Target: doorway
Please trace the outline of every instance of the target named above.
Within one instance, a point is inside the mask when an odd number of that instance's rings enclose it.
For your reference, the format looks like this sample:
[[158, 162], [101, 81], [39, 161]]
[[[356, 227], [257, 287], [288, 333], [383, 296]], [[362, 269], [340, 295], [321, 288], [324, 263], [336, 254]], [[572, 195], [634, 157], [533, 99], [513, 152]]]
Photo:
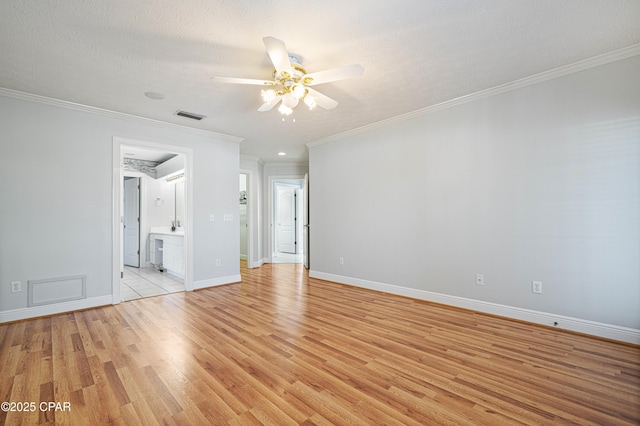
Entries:
[[249, 235], [248, 228], [249, 224], [248, 219], [248, 175], [244, 173], [240, 173], [239, 178], [239, 208], [240, 230], [240, 261], [248, 262], [249, 254]]
[[114, 175], [114, 222], [113, 303], [192, 289], [191, 234], [190, 230], [192, 203], [189, 166], [192, 162], [190, 150], [151, 143], [114, 138]]
[[306, 199], [304, 179], [273, 179], [272, 184], [272, 221], [271, 249], [272, 253], [271, 257], [272, 263], [303, 263], [304, 258], [303, 227], [304, 223], [303, 218], [304, 206]]
[[261, 266], [263, 262], [260, 258], [259, 254], [256, 253], [256, 249], [260, 244], [258, 235], [254, 235], [256, 229], [261, 228], [255, 222], [255, 218], [259, 216], [255, 190], [257, 186], [254, 179], [254, 171], [250, 169], [240, 169], [239, 182], [239, 192], [240, 245], [240, 256], [241, 264], [248, 268], [255, 268]]

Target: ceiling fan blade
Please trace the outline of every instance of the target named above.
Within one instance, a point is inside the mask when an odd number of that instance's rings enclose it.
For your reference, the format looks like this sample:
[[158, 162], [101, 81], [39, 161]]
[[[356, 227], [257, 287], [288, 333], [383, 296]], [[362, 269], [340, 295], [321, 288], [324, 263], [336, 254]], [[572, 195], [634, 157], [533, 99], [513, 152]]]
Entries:
[[263, 37], [263, 40], [269, 56], [278, 74], [279, 74], [285, 71], [292, 75], [292, 69], [287, 49], [284, 42], [271, 36]]
[[338, 102], [319, 92], [307, 86], [308, 93], [307, 97], [310, 95], [316, 99], [316, 104], [321, 107], [328, 110], [335, 108], [338, 104]]
[[240, 78], [224, 77], [214, 77], [215, 80], [222, 83], [240, 84], [257, 85], [274, 85], [274, 81], [263, 80], [251, 79]]
[[277, 97], [272, 100], [272, 101], [264, 103], [258, 110], [259, 112], [263, 112], [271, 110], [274, 107], [281, 101], [282, 97], [283, 96], [277, 96]]
[[316, 85], [335, 81], [345, 79], [359, 77], [363, 75], [364, 69], [360, 64], [352, 64], [345, 66], [308, 74], [305, 75], [304, 78], [310, 78], [314, 80], [309, 83], [304, 82], [308, 86]]

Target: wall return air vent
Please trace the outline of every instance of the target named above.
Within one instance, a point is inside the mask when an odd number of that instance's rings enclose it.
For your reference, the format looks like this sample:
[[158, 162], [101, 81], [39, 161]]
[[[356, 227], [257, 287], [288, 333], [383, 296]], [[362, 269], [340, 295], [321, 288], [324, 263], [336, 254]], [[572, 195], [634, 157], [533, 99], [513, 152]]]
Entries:
[[176, 115], [192, 119], [196, 120], [200, 120], [206, 117], [206, 116], [194, 113], [178, 110], [176, 113]]

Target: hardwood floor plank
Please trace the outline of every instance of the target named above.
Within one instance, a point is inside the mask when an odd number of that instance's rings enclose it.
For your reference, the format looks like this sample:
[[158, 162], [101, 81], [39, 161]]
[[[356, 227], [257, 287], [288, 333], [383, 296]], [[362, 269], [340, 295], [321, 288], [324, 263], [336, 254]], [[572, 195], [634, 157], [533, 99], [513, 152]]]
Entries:
[[[212, 414], [215, 413], [215, 417], [219, 420], [225, 419], [226, 420], [234, 418], [237, 414], [227, 403], [223, 398], [227, 392], [212, 393], [211, 388], [202, 386], [202, 382], [198, 380], [190, 380], [174, 363], [166, 362], [156, 366], [157, 373], [166, 383], [172, 394], [181, 407], [183, 412], [190, 416], [194, 421], [200, 419], [196, 424], [202, 424], [209, 423], [213, 419]], [[207, 408], [206, 412], [202, 412], [203, 407]]]
[[109, 385], [109, 387], [114, 395], [118, 405], [121, 406], [129, 404], [131, 401], [127, 392], [112, 362], [110, 361], [103, 364], [103, 368]]
[[155, 390], [155, 394], [159, 395], [164, 404], [168, 410], [171, 414], [175, 414], [182, 410], [182, 408], [171, 392], [157, 374], [152, 366], [147, 366], [143, 368], [145, 373]]
[[0, 325], [0, 397], [8, 401], [50, 400], [71, 403], [71, 411], [0, 412], [0, 424], [157, 424], [306, 425], [353, 424], [443, 425], [590, 424], [640, 425], [640, 347], [618, 343], [450, 307], [309, 278], [301, 265], [266, 265], [254, 270], [242, 266], [243, 282], [189, 293], [178, 293], [50, 317]]
[[119, 407], [120, 416], [124, 424], [130, 425], [134, 425], [140, 423], [138, 415], [132, 403], [128, 403]]
[[248, 411], [248, 412], [243, 413], [239, 416], [231, 420], [228, 424], [234, 426], [253, 426], [251, 425], [257, 426], [265, 424], [259, 420], [252, 413]]
[[160, 421], [158, 421], [158, 417], [162, 418], [162, 411], [154, 411], [150, 405], [147, 402], [146, 398], [135, 399], [131, 404], [135, 411], [137, 418], [135, 422], [130, 424], [136, 424], [136, 423], [148, 425], [159, 425], [164, 424]]
[[[55, 401], [54, 387], [52, 382], [48, 382], [40, 385], [40, 393], [37, 401], [44, 402], [48, 402]], [[50, 410], [39, 410], [39, 424], [55, 424], [55, 410]]]
[[295, 382], [289, 391], [299, 399], [307, 402], [314, 411], [329, 421], [333, 424], [337, 424], [354, 425], [361, 424], [361, 420], [350, 408], [347, 404], [334, 398], [329, 394], [321, 390], [317, 390], [305, 383], [301, 382]]

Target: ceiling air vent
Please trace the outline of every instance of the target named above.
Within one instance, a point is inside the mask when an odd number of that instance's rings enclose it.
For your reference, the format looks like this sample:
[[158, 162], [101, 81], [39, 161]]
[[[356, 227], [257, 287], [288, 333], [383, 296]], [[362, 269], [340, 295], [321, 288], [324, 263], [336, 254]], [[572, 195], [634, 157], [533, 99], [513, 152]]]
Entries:
[[176, 112], [176, 115], [192, 119], [196, 120], [200, 120], [206, 117], [203, 115], [193, 113], [179, 110], [179, 111]]

